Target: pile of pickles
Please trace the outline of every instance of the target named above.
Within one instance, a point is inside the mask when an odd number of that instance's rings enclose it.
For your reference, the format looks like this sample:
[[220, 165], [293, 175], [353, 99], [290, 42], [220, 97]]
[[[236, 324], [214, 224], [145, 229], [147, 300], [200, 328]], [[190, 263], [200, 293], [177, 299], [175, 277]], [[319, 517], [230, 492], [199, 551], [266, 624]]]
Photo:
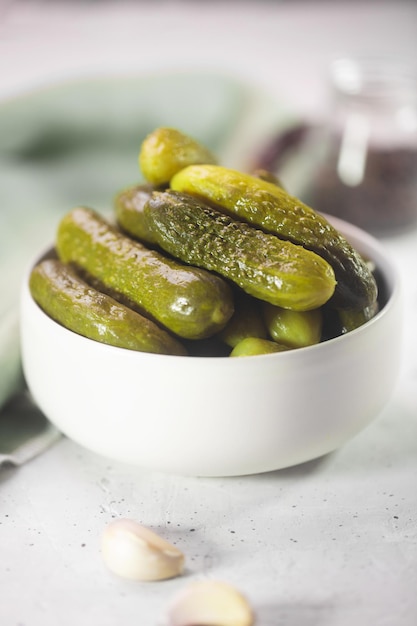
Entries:
[[223, 167], [206, 147], [177, 129], [162, 127], [156, 129], [143, 140], [139, 153], [139, 168], [145, 181], [118, 192], [114, 199], [114, 219], [107, 218], [91, 207], [75, 207], [59, 222], [53, 253], [36, 264], [30, 275], [30, 291], [37, 304], [54, 320], [74, 332], [93, 340], [131, 350], [181, 356], [246, 356], [291, 350], [316, 344], [353, 330], [373, 317], [378, 310], [378, 287], [373, 268], [323, 216], [289, 194], [272, 174], [263, 170], [247, 173]]

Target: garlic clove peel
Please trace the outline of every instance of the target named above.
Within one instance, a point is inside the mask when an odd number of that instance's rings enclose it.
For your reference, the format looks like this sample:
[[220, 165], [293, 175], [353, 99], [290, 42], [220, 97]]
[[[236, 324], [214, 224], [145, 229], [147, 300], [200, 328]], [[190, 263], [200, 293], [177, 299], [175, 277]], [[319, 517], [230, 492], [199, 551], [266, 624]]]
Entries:
[[254, 622], [254, 616], [251, 608], [246, 599], [240, 592], [230, 585], [221, 581], [211, 580], [194, 581], [180, 591], [174, 598], [168, 612], [169, 626], [226, 626], [252, 626]]
[[174, 577], [179, 575], [183, 572], [184, 564], [184, 554], [177, 548], [148, 528], [131, 519], [121, 518], [107, 525], [103, 532], [101, 544], [104, 562], [113, 573], [124, 578], [141, 581], [156, 581]]

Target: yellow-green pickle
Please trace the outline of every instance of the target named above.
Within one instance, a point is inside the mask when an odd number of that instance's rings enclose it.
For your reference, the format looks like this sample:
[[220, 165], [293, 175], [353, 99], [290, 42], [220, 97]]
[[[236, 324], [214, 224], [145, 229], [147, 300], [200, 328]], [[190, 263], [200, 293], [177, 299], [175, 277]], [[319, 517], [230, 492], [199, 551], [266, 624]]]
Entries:
[[259, 338], [248, 337], [243, 339], [235, 346], [230, 354], [231, 357], [237, 357], [261, 355], [287, 351], [288, 347], [271, 340]]
[[162, 354], [185, 355], [187, 350], [178, 341], [151, 321], [106, 295], [94, 289], [82, 280], [70, 266], [55, 259], [46, 259], [35, 266], [30, 275], [30, 290], [34, 299], [53, 319], [72, 331], [94, 340], [111, 345], [128, 349]]
[[264, 318], [269, 335], [276, 341], [293, 348], [297, 348], [304, 347], [316, 344], [320, 342], [322, 333], [322, 313], [320, 308], [307, 311], [296, 311], [274, 306], [264, 302], [263, 308]]
[[230, 288], [222, 279], [203, 270], [182, 265], [173, 259], [169, 259], [120, 233], [96, 212], [88, 208], [78, 207], [69, 212], [60, 222], [56, 240], [56, 246], [59, 257], [65, 262], [73, 264], [81, 268], [103, 283], [105, 287], [109, 288], [131, 300], [150, 316], [172, 332], [181, 337], [196, 339], [207, 337], [222, 329], [234, 312], [233, 299]]
[[189, 136], [174, 128], [166, 127], [161, 127], [156, 129], [146, 137], [142, 143], [138, 158], [140, 168], [146, 180], [155, 185], [161, 185], [168, 184], [174, 174], [189, 165], [195, 164], [216, 163], [217, 159], [205, 146]]
[[315, 252], [328, 261], [333, 267], [337, 282], [333, 303], [340, 308], [359, 309], [372, 305], [377, 297], [377, 286], [374, 278], [365, 262], [340, 233], [322, 216], [275, 184], [247, 174], [217, 165], [191, 165], [178, 172], [170, 181], [171, 189], [196, 195], [220, 207], [227, 212], [264, 230]]
[[156, 243], [155, 239], [146, 222], [144, 215], [144, 206], [151, 196], [152, 192], [159, 188], [149, 184], [142, 184], [129, 187], [123, 190], [117, 194], [114, 200], [114, 206], [117, 223], [122, 230], [144, 243], [152, 245]]
[[277, 305], [298, 310], [307, 310], [321, 306], [332, 296], [335, 288], [335, 277], [331, 266], [321, 257], [310, 251], [245, 224], [215, 210], [189, 195], [173, 191], [154, 192], [144, 207], [145, 216], [155, 240], [165, 251], [187, 263], [213, 271], [232, 281], [250, 295]]
[[267, 339], [267, 331], [262, 312], [262, 303], [258, 300], [249, 296], [243, 292], [236, 291], [235, 296], [235, 310], [233, 315], [225, 327], [218, 335], [219, 339], [233, 349], [242, 340], [248, 338], [254, 338]]

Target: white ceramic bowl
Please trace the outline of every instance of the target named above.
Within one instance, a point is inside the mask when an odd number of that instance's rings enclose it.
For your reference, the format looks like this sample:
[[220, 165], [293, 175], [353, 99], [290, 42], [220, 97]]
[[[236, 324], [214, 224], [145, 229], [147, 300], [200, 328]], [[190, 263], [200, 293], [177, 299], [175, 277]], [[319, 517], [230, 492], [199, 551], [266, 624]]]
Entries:
[[377, 241], [356, 227], [332, 218], [334, 224], [358, 250], [375, 262], [386, 283], [388, 300], [382, 310], [365, 325], [347, 334], [317, 345], [282, 353], [239, 358], [163, 356], [126, 350], [98, 343], [73, 333], [51, 320], [31, 299], [26, 276], [21, 297], [21, 344], [24, 373], [31, 393], [44, 414], [66, 435], [92, 451], [120, 461], [159, 471], [196, 476], [226, 476], [265, 472], [299, 464], [335, 450], [369, 424], [386, 404], [394, 388], [400, 364], [401, 331], [402, 315], [397, 272]]

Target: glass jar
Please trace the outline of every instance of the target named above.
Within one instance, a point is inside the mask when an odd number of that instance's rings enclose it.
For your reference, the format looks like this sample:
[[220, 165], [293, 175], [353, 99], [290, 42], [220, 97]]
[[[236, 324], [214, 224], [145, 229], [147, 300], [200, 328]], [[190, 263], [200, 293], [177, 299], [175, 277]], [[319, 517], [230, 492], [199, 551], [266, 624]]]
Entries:
[[297, 194], [302, 200], [317, 210], [340, 217], [377, 235], [389, 234], [417, 224], [417, 77], [412, 70], [392, 62], [368, 59], [339, 59], [331, 66], [331, 107], [325, 124], [311, 133], [308, 152], [311, 156], [310, 170]]

